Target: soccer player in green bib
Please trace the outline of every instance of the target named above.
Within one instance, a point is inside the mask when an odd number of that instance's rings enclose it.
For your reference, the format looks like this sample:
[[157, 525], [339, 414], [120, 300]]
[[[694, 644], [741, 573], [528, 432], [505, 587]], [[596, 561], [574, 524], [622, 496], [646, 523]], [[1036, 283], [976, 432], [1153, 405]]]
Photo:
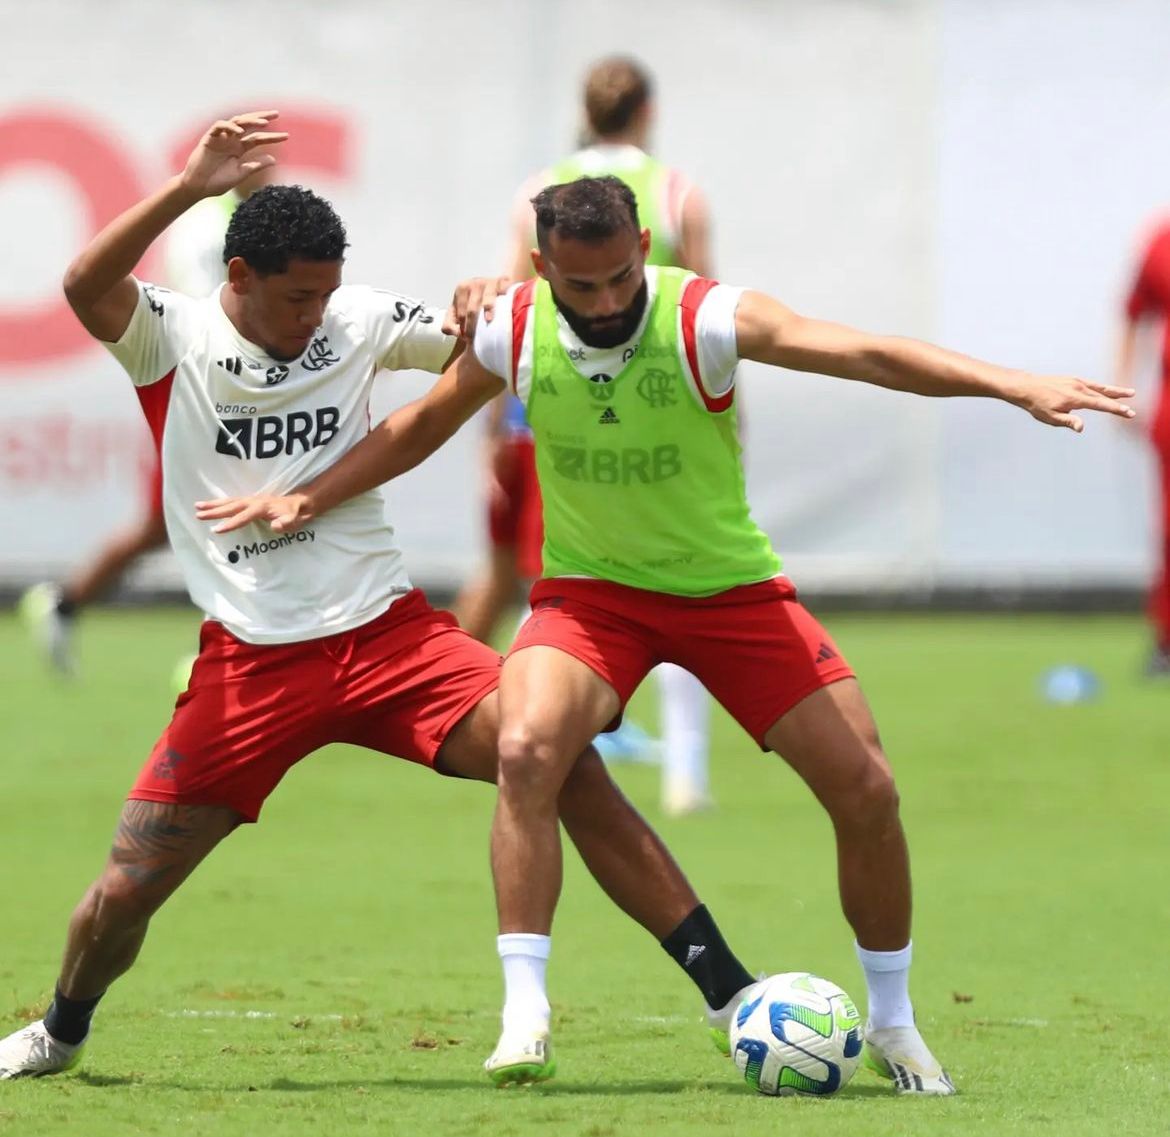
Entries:
[[[600, 58], [589, 67], [582, 86], [583, 147], [526, 181], [518, 193], [513, 214], [508, 273], [519, 282], [534, 275], [531, 257], [536, 225], [531, 199], [543, 186], [589, 176], [614, 175], [635, 192], [641, 224], [653, 233], [647, 264], [686, 268], [700, 276], [712, 276], [709, 210], [703, 194], [681, 171], [660, 161], [648, 152], [656, 115], [653, 78], [638, 60], [623, 55]], [[484, 568], [468, 581], [452, 605], [453, 612], [470, 633], [489, 643], [501, 615], [523, 587], [525, 595], [541, 572], [543, 538], [542, 511], [533, 440], [521, 401], [507, 392], [488, 407], [485, 483], [490, 487], [487, 524], [490, 545]], [[652, 672], [659, 694], [661, 741], [657, 746], [627, 717], [618, 731], [602, 734], [594, 741], [605, 760], [643, 760], [657, 750], [661, 761], [661, 799], [664, 812], [676, 817], [703, 811], [715, 805], [710, 791], [709, 764], [711, 704], [705, 688], [689, 671], [665, 662]]]
[[[868, 994], [867, 1063], [905, 1094], [951, 1094], [955, 1087], [916, 1028], [908, 981], [911, 953], [911, 877], [894, 780], [861, 688], [827, 632], [801, 605], [769, 541], [749, 514], [736, 425], [734, 366], [743, 359], [931, 396], [985, 396], [1013, 403], [1046, 424], [1082, 430], [1082, 409], [1130, 417], [1130, 389], [1000, 368], [914, 340], [869, 334], [798, 315], [762, 293], [728, 287], [677, 269], [646, 266], [651, 234], [640, 227], [634, 193], [615, 177], [548, 186], [535, 197], [538, 279], [513, 287], [476, 329], [474, 347], [422, 399], [395, 412], [334, 466], [294, 495], [227, 500], [202, 507], [200, 515], [229, 529], [264, 517], [279, 531], [294, 529], [335, 504], [418, 465], [506, 383], [524, 401], [534, 433], [544, 505], [544, 575], [532, 591], [532, 611], [502, 669], [498, 792], [491, 851], [506, 988], [502, 1037], [485, 1067], [496, 1083], [542, 1080], [553, 1072], [545, 966], [563, 866], [555, 805], [567, 770], [596, 733], [618, 720], [629, 697], [655, 662], [668, 659], [692, 671], [762, 748], [782, 755], [825, 807], [836, 833], [841, 904], [854, 933]], [[739, 996], [709, 1015], [713, 1030], [726, 1030]], [[694, 912], [696, 943], [706, 913]]]

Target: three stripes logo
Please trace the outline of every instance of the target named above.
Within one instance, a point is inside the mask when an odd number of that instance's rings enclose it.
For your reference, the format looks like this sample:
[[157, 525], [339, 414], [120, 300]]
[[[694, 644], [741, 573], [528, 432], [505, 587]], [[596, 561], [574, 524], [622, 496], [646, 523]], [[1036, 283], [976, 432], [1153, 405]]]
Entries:
[[[902, 1063], [887, 1059], [886, 1064], [898, 1088], [905, 1093], [923, 1093], [925, 1088], [922, 1075]], [[936, 1080], [951, 1093], [954, 1093], [954, 1085], [946, 1071], [939, 1070]], [[933, 1092], [940, 1092], [936, 1088]]]
[[598, 423], [602, 425], [609, 424], [620, 424], [620, 420], [612, 407], [607, 407], [598, 419]]
[[818, 664], [827, 662], [834, 659], [839, 658], [838, 653], [827, 643], [822, 643], [816, 657], [816, 661]]
[[233, 375], [238, 376], [241, 374], [244, 366], [242, 358], [238, 357], [230, 357], [222, 360], [216, 361], [217, 365]]

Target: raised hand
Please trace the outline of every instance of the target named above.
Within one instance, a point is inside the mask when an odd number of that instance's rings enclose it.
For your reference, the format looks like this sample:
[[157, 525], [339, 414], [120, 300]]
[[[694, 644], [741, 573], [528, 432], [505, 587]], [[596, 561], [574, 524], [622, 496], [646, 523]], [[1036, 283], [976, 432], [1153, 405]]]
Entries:
[[276, 110], [243, 113], [214, 123], [202, 137], [189, 157], [180, 179], [186, 187], [204, 197], [217, 196], [226, 192], [257, 171], [273, 164], [277, 159], [259, 149], [280, 145], [288, 138], [287, 132], [270, 131], [265, 128], [279, 116]]
[[473, 338], [477, 319], [481, 313], [489, 324], [493, 316], [496, 298], [507, 290], [512, 281], [508, 276], [501, 276], [496, 278], [471, 278], [456, 285], [452, 299], [444, 318], [442, 329], [446, 334], [469, 340]]
[[232, 532], [256, 521], [266, 522], [277, 533], [294, 533], [313, 518], [309, 501], [305, 494], [293, 493], [286, 495], [258, 494], [240, 498], [225, 498], [196, 502], [195, 509], [197, 519], [204, 521], [220, 521], [211, 530], [216, 533]]
[[1082, 418], [1073, 412], [1084, 410], [1098, 411], [1129, 419], [1135, 418], [1135, 410], [1123, 401], [1134, 396], [1134, 389], [1087, 381], [1075, 377], [1055, 376], [1031, 376], [1022, 388], [1019, 405], [1038, 420], [1049, 425], [1067, 428], [1079, 433], [1085, 428]]

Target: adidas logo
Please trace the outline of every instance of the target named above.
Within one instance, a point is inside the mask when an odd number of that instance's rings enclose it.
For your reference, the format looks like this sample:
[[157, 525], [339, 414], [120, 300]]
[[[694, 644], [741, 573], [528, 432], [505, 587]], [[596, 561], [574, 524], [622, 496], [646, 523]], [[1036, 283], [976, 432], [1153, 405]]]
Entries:
[[600, 424], [620, 424], [620, 419], [611, 407], [607, 407], [600, 416], [598, 422]]
[[684, 966], [689, 968], [706, 950], [705, 945], [699, 945], [691, 944], [689, 946]]
[[243, 360], [239, 357], [232, 357], [222, 360], [216, 361], [217, 365], [232, 374], [238, 376], [242, 373], [243, 365]]
[[821, 663], [838, 658], [838, 654], [828, 643], [822, 643], [816, 657], [816, 662]]

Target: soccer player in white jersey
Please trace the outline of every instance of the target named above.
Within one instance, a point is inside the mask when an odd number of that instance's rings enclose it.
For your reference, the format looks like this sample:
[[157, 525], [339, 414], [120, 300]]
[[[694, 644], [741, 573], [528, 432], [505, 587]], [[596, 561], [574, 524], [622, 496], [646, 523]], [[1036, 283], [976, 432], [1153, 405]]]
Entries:
[[[19, 603], [19, 611], [52, 667], [64, 676], [74, 676], [77, 670], [75, 638], [81, 612], [112, 590], [143, 557], [166, 546], [167, 536], [163, 505], [162, 473], [155, 453], [143, 479], [143, 506], [134, 521], [112, 534], [95, 553], [60, 582], [41, 582], [26, 590]], [[237, 205], [257, 189], [273, 181], [275, 164], [260, 167], [240, 185], [220, 197], [201, 201], [168, 234], [166, 250], [167, 285], [193, 296], [206, 296], [225, 279], [222, 255], [224, 231]], [[185, 659], [177, 665], [180, 671], [187, 666]]]
[[[645, 262], [651, 234], [640, 227], [634, 195], [612, 176], [546, 187], [536, 198], [539, 280], [515, 286], [475, 334], [475, 349], [421, 401], [396, 412], [336, 466], [295, 494], [207, 507], [224, 532], [265, 517], [285, 536], [320, 521], [326, 510], [418, 463], [505, 383], [524, 400], [533, 429], [545, 512], [544, 578], [532, 590], [532, 613], [509, 653], [502, 672], [499, 794], [491, 850], [503, 938], [523, 934], [533, 957], [545, 956], [562, 877], [555, 802], [578, 748], [617, 716], [656, 660], [671, 659], [693, 671], [761, 748], [781, 755], [813, 792], [834, 824], [842, 910], [853, 930], [868, 994], [867, 1061], [902, 1093], [947, 1095], [955, 1088], [916, 1028], [910, 993], [911, 877], [894, 779], [860, 686], [829, 635], [802, 605], [746, 501], [735, 420], [734, 366], [742, 359], [830, 375], [926, 396], [982, 396], [1010, 402], [1047, 424], [1081, 430], [1081, 408], [1130, 417], [1130, 389], [1005, 369], [914, 340], [869, 334], [797, 315], [771, 297]], [[550, 1048], [548, 1000], [534, 996], [525, 1003], [526, 1019], [508, 1019], [487, 1071], [520, 1081], [553, 1073], [536, 1059]], [[734, 1003], [711, 1024], [727, 1025]]]
[[[54, 999], [46, 1017], [0, 1041], [0, 1079], [57, 1073], [77, 1063], [98, 1002], [139, 953], [151, 917], [216, 845], [242, 823], [256, 821], [264, 801], [292, 765], [331, 741], [345, 741], [431, 767], [441, 773], [495, 782], [500, 656], [459, 629], [451, 615], [433, 610], [407, 577], [380, 491], [361, 495], [319, 523], [282, 536], [259, 524], [222, 537], [194, 519], [196, 499], [288, 489], [316, 475], [368, 432], [370, 391], [377, 370], [443, 369], [460, 350], [451, 330], [484, 285], [460, 286], [451, 316], [394, 292], [341, 285], [346, 231], [328, 203], [301, 187], [269, 186], [238, 207], [225, 236], [226, 285], [199, 300], [137, 281], [130, 271], [169, 224], [199, 200], [224, 192], [270, 160], [253, 155], [286, 137], [270, 128], [276, 112], [258, 112], [218, 122], [200, 139], [183, 172], [109, 224], [71, 264], [65, 281], [66, 296], [86, 329], [109, 348], [131, 378], [161, 453], [167, 528], [191, 596], [207, 616], [191, 681], [125, 802], [108, 861], [73, 914]], [[614, 902], [656, 936], [715, 1008], [751, 981], [661, 843], [613, 786], [594, 752], [586, 751], [567, 779], [559, 814], [590, 869]], [[543, 968], [522, 934], [508, 974], [518, 1003], [544, 990]], [[698, 911], [710, 933], [684, 940]]]

